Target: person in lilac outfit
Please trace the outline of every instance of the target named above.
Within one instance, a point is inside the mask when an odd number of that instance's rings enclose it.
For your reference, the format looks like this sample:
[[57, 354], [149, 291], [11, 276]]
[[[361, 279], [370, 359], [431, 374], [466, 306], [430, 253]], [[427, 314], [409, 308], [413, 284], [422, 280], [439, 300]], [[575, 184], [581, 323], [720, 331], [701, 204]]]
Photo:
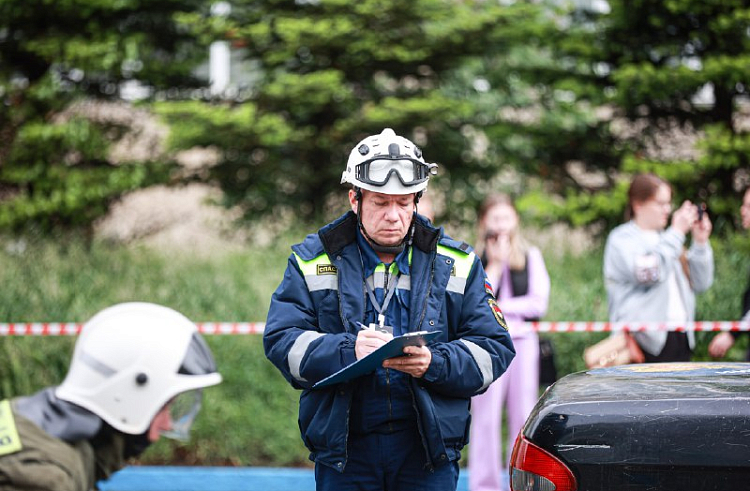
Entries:
[[488, 278], [507, 321], [517, 355], [507, 371], [482, 394], [472, 398], [469, 455], [469, 491], [500, 491], [509, 489], [509, 483], [501, 478], [507, 475], [508, 455], [503, 457], [501, 431], [503, 408], [507, 406], [508, 432], [508, 454], [512, 448], [515, 438], [539, 397], [539, 340], [537, 334], [525, 326], [524, 321], [539, 319], [546, 313], [550, 288], [550, 279], [540, 250], [524, 241], [519, 229], [520, 222], [518, 213], [510, 197], [503, 194], [488, 196], [479, 209], [479, 246]]

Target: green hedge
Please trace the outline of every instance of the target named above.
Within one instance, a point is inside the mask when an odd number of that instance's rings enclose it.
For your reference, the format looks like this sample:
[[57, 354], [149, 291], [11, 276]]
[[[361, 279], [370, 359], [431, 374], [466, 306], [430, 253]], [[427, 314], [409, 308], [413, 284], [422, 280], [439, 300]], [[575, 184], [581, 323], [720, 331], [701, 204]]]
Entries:
[[[0, 322], [57, 321], [83, 321], [102, 308], [123, 301], [150, 301], [174, 307], [196, 321], [264, 321], [271, 295], [280, 280], [286, 264], [289, 244], [302, 236], [282, 240], [279, 245], [263, 249], [221, 253], [211, 257], [157, 253], [144, 249], [113, 248], [102, 243], [84, 247], [78, 240], [47, 240], [28, 244], [15, 240], [0, 241]], [[309, 464], [296, 425], [298, 395], [264, 357], [260, 336], [206, 336], [226, 382], [205, 392], [204, 409], [195, 427], [190, 446], [162, 440], [141, 457], [143, 463], [298, 466]], [[71, 337], [0, 337], [0, 399], [28, 393], [62, 381], [75, 339]], [[552, 292], [547, 320], [606, 320], [606, 301], [601, 274], [601, 250], [580, 256], [547, 254], [546, 260], [552, 281]], [[715, 245], [717, 280], [711, 290], [699, 297], [699, 319], [731, 320], [739, 316], [739, 298], [745, 286], [750, 260], [745, 238], [734, 237]], [[582, 350], [606, 334], [545, 334], [553, 340], [559, 375], [583, 369]], [[712, 334], [699, 334], [698, 359], [705, 359], [705, 348]], [[743, 340], [730, 352], [730, 359], [741, 359], [747, 341]]]

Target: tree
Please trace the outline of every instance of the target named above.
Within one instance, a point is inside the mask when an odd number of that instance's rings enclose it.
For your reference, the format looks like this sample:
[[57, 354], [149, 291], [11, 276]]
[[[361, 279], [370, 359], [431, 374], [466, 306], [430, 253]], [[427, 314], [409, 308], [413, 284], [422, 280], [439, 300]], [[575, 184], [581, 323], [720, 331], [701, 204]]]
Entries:
[[[625, 168], [632, 171], [650, 169], [659, 170], [681, 191], [680, 198], [705, 199], [718, 218], [728, 220], [735, 212], [740, 189], [735, 184], [742, 179], [748, 184], [747, 170], [750, 156], [750, 128], [738, 126], [741, 105], [747, 106], [747, 97], [750, 90], [750, 6], [744, 1], [723, 2], [717, 1], [702, 2], [683, 0], [654, 5], [649, 2], [615, 2], [605, 35], [613, 41], [603, 50], [614, 67], [611, 78], [616, 89], [616, 99], [630, 118], [637, 116], [641, 107], [646, 106], [645, 118], [656, 131], [674, 124], [695, 129], [701, 135], [696, 144], [697, 153], [693, 158], [673, 159], [669, 162], [635, 155], [625, 162]], [[705, 86], [713, 90], [713, 101], [703, 101], [697, 96]], [[634, 36], [644, 47], [634, 50], [622, 41]]]
[[167, 103], [157, 109], [172, 124], [174, 148], [211, 145], [222, 149], [222, 160], [211, 172], [226, 193], [227, 204], [241, 206], [249, 218], [286, 209], [299, 218], [330, 217], [329, 195], [342, 192], [339, 180], [350, 149], [360, 139], [388, 127], [422, 145], [427, 159], [440, 164], [438, 187], [451, 195], [453, 210], [473, 195], [475, 183], [492, 175], [496, 170], [485, 154], [473, 151], [475, 127], [482, 124], [475, 103], [476, 89], [448, 90], [449, 81], [459, 77], [462, 63], [482, 53], [500, 51], [509, 43], [531, 38], [529, 33], [518, 27], [534, 5], [508, 9], [495, 2], [429, 0], [403, 1], [366, 0], [355, 2], [340, 0], [301, 1], [247, 0], [233, 2], [230, 16], [213, 18], [209, 24], [197, 14], [184, 18], [204, 40], [229, 39], [257, 67], [257, 82], [234, 101]]
[[[497, 142], [512, 131], [523, 143], [515, 148], [497, 148], [498, 156], [545, 175], [552, 190], [566, 199], [558, 202], [549, 201], [549, 189], [527, 197], [527, 204], [539, 207], [553, 219], [563, 217], [577, 224], [603, 222], [609, 227], [621, 220], [629, 174], [653, 170], [674, 184], [676, 200], [706, 201], [718, 227], [730, 226], [739, 198], [740, 184], [750, 182], [747, 170], [750, 141], [747, 122], [747, 98], [750, 79], [750, 6], [743, 2], [677, 0], [665, 2], [611, 0], [597, 11], [576, 9], [556, 18], [557, 31], [548, 36], [546, 48], [535, 52], [537, 62], [517, 62], [505, 56], [499, 61], [514, 68], [523, 82], [519, 90], [529, 98], [527, 105], [491, 126]], [[518, 119], [518, 112], [530, 117]]]
[[207, 2], [196, 0], [131, 0], [120, 2], [93, 0], [63, 0], [52, 2], [20, 0], [1, 0], [0, 5], [0, 134], [0, 229], [21, 230], [33, 225], [44, 230], [80, 226], [87, 228], [93, 220], [105, 213], [109, 203], [127, 191], [168, 178], [168, 169], [161, 154], [155, 156], [156, 162], [113, 161], [109, 154], [111, 143], [132, 129], [108, 118], [91, 119], [81, 108], [69, 110], [72, 103], [83, 98], [118, 99], [124, 82], [136, 82], [153, 93], [159, 89], [200, 86], [190, 73], [205, 55], [205, 47], [197, 43], [179, 23], [179, 12], [208, 10]]

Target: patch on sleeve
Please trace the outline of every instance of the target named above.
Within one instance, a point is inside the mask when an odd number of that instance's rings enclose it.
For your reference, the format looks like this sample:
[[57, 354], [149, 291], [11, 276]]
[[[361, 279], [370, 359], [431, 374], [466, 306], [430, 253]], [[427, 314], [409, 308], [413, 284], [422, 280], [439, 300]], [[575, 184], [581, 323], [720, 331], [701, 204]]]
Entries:
[[485, 277], [484, 282], [485, 290], [493, 299], [496, 298], [495, 295], [492, 285], [488, 279], [489, 278]]
[[0, 456], [12, 454], [22, 449], [22, 446], [11, 410], [10, 403], [8, 400], [0, 401]]
[[507, 331], [508, 327], [506, 321], [502, 312], [495, 299], [490, 297], [487, 301], [498, 323], [501, 327]]
[[637, 281], [643, 284], [652, 284], [658, 281], [659, 277], [659, 260], [657, 254], [647, 254], [645, 255], [637, 256], [635, 259], [635, 270]]

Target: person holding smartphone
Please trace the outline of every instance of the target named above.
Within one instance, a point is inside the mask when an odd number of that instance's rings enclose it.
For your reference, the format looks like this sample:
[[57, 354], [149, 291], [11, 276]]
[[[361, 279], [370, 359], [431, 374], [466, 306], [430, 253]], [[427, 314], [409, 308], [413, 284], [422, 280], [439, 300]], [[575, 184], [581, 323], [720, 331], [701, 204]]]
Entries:
[[503, 411], [507, 408], [508, 434], [508, 453], [539, 396], [539, 374], [540, 352], [538, 335], [524, 324], [528, 320], [537, 320], [546, 314], [550, 289], [550, 279], [540, 250], [526, 241], [521, 234], [519, 215], [511, 198], [503, 193], [486, 197], [479, 210], [479, 235], [482, 239], [480, 254], [489, 280], [506, 317], [516, 353], [515, 362], [485, 393], [472, 398], [472, 421], [469, 452], [469, 491], [501, 491], [509, 489], [509, 483], [501, 480], [508, 466], [510, 455], [502, 456], [502, 427]]
[[[712, 229], [711, 219], [705, 211], [699, 220], [699, 208], [689, 201], [684, 201], [676, 210], [672, 211], [672, 188], [665, 180], [654, 174], [644, 173], [633, 176], [629, 189], [625, 223], [612, 230], [606, 241], [603, 270], [608, 299], [609, 321], [614, 322], [666, 322], [678, 326], [695, 320], [695, 295], [708, 289], [714, 280], [714, 258], [709, 239]], [[637, 332], [632, 334], [642, 351], [646, 362], [690, 361], [695, 342], [694, 332], [662, 331]], [[683, 247], [689, 234], [691, 238], [690, 248]]]

